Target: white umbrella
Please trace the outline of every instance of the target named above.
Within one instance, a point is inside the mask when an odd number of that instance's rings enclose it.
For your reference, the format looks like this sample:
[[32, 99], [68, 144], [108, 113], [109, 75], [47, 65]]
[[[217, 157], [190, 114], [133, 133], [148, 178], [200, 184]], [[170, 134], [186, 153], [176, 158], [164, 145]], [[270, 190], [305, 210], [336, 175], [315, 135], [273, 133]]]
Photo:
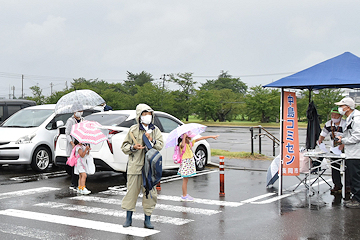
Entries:
[[74, 113], [74, 112], [92, 108], [101, 104], [105, 102], [105, 101], [102, 97], [92, 90], [85, 89], [83, 90], [76, 90], [65, 95], [60, 98], [57, 103], [55, 107], [55, 113], [57, 114]]
[[265, 186], [273, 185], [275, 182], [279, 177], [278, 173], [279, 171], [280, 159], [280, 155], [278, 155], [271, 163], [267, 171], [267, 185]]

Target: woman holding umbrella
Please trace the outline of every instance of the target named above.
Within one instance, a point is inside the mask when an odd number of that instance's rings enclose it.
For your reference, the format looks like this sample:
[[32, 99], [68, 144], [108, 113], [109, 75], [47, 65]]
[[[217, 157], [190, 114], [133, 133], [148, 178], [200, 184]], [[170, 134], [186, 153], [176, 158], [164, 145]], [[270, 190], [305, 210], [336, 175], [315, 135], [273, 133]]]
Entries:
[[[65, 127], [65, 132], [67, 141], [66, 150], [67, 155], [70, 156], [72, 150], [75, 146], [75, 138], [70, 134], [73, 126], [78, 123], [82, 122], [84, 119], [82, 116], [83, 111], [76, 111], [67, 121]], [[71, 184], [69, 188], [73, 190], [77, 190], [78, 185], [79, 175], [75, 174], [74, 173], [74, 167], [72, 167], [71, 174]], [[79, 109], [82, 109], [82, 106], [79, 106]]]
[[[66, 134], [67, 142], [66, 151], [68, 156], [70, 156], [72, 150], [75, 145], [74, 142], [74, 138], [70, 134], [73, 125], [74, 125], [84, 120], [82, 117], [83, 110], [89, 109], [104, 103], [106, 101], [102, 97], [95, 92], [91, 90], [87, 89], [80, 90], [76, 90], [69, 93], [61, 97], [58, 101], [55, 107], [55, 113], [60, 114], [73, 113], [73, 116], [68, 119], [66, 125]], [[78, 175], [74, 175], [74, 169], [72, 169], [72, 183], [70, 189], [77, 190], [78, 180]]]

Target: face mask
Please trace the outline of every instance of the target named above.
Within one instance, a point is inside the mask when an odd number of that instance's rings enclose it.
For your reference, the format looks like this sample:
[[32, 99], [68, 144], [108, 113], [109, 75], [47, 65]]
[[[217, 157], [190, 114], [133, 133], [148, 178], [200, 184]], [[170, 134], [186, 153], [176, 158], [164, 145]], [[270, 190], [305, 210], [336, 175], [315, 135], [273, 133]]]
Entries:
[[346, 111], [345, 110], [344, 112], [342, 107], [338, 107], [338, 110], [341, 115], [345, 115]]
[[333, 123], [337, 123], [340, 122], [341, 118], [331, 118], [331, 120]]
[[76, 112], [75, 115], [75, 117], [80, 118], [82, 116], [83, 112]]
[[152, 120], [152, 115], [144, 115], [146, 116], [141, 116], [141, 123], [148, 124], [150, 124]]

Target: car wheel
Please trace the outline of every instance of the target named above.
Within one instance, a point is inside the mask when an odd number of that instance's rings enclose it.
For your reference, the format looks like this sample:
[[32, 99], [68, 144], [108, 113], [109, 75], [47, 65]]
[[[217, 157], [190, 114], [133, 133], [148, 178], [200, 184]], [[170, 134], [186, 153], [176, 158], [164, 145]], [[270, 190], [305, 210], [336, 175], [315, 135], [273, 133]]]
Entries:
[[127, 172], [122, 172], [123, 176], [125, 180], [125, 185], [127, 182]]
[[38, 172], [41, 172], [48, 168], [48, 167], [50, 163], [51, 154], [50, 152], [47, 148], [43, 147], [38, 147], [35, 151], [33, 155], [31, 165], [32, 169]]
[[195, 161], [196, 169], [200, 171], [200, 170], [204, 170], [205, 166], [207, 163], [207, 152], [205, 147], [203, 146], [198, 146], [196, 150], [194, 155]]

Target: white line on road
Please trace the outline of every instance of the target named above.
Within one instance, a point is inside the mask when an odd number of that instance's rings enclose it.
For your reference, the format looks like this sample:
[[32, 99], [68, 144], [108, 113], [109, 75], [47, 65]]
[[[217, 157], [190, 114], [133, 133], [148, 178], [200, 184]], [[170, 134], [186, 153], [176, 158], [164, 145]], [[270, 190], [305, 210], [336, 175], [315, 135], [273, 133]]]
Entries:
[[[9, 234], [26, 237], [33, 239], [47, 240], [52, 239], [57, 239], [78, 240], [96, 240], [93, 238], [91, 238], [80, 235], [75, 236], [70, 234], [65, 233], [55, 232], [44, 230], [23, 226], [16, 225], [4, 223], [0, 223], [0, 232], [4, 233]], [[14, 239], [16, 239], [15, 236]]]
[[[169, 205], [156, 203], [156, 209], [165, 210], [165, 211], [184, 212], [193, 214], [210, 215], [220, 213], [221, 211], [198, 208], [188, 207]], [[70, 198], [71, 199], [84, 201], [88, 201], [107, 204], [121, 205], [122, 200], [118, 199], [112, 199], [100, 197], [84, 196], [79, 196]], [[136, 206], [141, 207], [142, 207], [142, 203], [141, 202], [137, 202]]]
[[[302, 191], [306, 190], [306, 188], [302, 188], [304, 189], [300, 189], [287, 194], [285, 194], [278, 196], [274, 197], [270, 199], [259, 202], [250, 202], [253, 204], [265, 204], [269, 203], [285, 198], [293, 195]], [[319, 184], [320, 185], [324, 184], [326, 182], [324, 181], [320, 181]], [[328, 179], [326, 180], [327, 182], [331, 180], [332, 179]]]
[[39, 188], [37, 188], [25, 190], [16, 191], [12, 192], [2, 193], [0, 195], [0, 199], [2, 199], [14, 197], [21, 197], [21, 196], [34, 194], [47, 192], [49, 191], [53, 191], [60, 190], [61, 188], [43, 187]]
[[[193, 204], [194, 203], [199, 203], [209, 205], [225, 206], [232, 207], [237, 207], [242, 205], [245, 203], [237, 202], [232, 202], [215, 200], [207, 199], [194, 198]], [[180, 202], [182, 197], [176, 196], [159, 195], [157, 196], [158, 200], [163, 200]], [[110, 195], [122, 195], [122, 196], [126, 195], [126, 192], [122, 191], [114, 190], [107, 190], [99, 193]], [[139, 194], [139, 198], [142, 198], [143, 194]]]
[[0, 215], [3, 215], [28, 219], [53, 223], [65, 225], [90, 229], [103, 231], [131, 235], [141, 237], [145, 237], [161, 232], [157, 230], [152, 230], [144, 228], [130, 227], [124, 229], [122, 225], [116, 224], [103, 222], [76, 218], [49, 214], [27, 211], [11, 209], [0, 211]]
[[277, 194], [275, 193], [266, 193], [268, 194], [264, 194], [256, 197], [254, 197], [240, 202], [245, 203], [251, 203], [260, 199], [268, 197]]
[[[76, 211], [88, 213], [93, 214], [97, 214], [116, 217], [121, 217], [125, 218], [127, 213], [123, 210], [119, 210], [102, 208], [85, 206], [68, 204], [64, 203], [48, 202], [47, 203], [43, 203], [35, 204], [35, 206], [39, 206], [44, 207], [53, 208], [72, 211]], [[151, 215], [151, 220], [155, 222], [166, 223], [176, 225], [183, 225], [187, 223], [194, 221], [190, 219], [186, 219], [171, 217], [155, 215]], [[133, 213], [133, 219], [142, 220], [144, 220], [144, 214], [137, 213]]]
[[32, 175], [25, 176], [15, 177], [10, 178], [10, 180], [15, 181], [27, 181], [32, 180], [45, 179], [58, 177], [63, 176], [69, 175], [64, 171], [56, 171], [58, 172], [43, 173]]

